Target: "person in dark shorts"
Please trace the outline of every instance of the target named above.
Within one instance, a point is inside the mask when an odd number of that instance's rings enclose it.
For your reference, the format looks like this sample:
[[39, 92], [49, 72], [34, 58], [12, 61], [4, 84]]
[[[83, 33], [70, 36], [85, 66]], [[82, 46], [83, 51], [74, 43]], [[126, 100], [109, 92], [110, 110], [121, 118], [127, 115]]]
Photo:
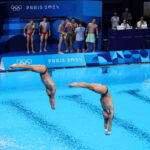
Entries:
[[40, 76], [42, 81], [46, 88], [46, 91], [49, 97], [49, 100], [51, 105], [51, 109], [56, 109], [55, 106], [55, 95], [56, 89], [55, 85], [50, 76], [48, 72], [48, 68], [47, 70], [46, 66], [42, 65], [32, 65], [18, 64], [14, 64], [10, 66], [9, 69], [17, 68], [21, 68], [33, 71], [33, 72], [40, 73]]
[[105, 133], [106, 135], [110, 135], [111, 134], [112, 122], [114, 114], [113, 100], [112, 99], [107, 87], [105, 85], [99, 84], [90, 84], [82, 82], [80, 83], [75, 83], [69, 84], [69, 87], [78, 87], [87, 88], [99, 94], [101, 94], [101, 98], [100, 100], [103, 110], [104, 123]]
[[79, 23], [79, 28], [78, 26], [75, 30], [76, 36], [76, 41], [77, 53], [81, 52], [79, 51], [82, 50], [80, 51], [85, 52], [85, 44], [84, 40], [85, 36], [85, 27], [82, 26], [83, 22], [82, 24], [82, 20], [80, 20]]

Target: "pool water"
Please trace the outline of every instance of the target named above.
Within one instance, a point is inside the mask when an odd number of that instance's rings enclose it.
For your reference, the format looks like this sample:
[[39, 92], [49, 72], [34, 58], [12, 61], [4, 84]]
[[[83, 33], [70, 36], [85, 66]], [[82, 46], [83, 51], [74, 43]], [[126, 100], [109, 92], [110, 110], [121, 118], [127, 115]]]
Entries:
[[[150, 116], [149, 118], [150, 110], [150, 64], [145, 64], [143, 65], [135, 65], [104, 67], [82, 68], [50, 70], [48, 71], [56, 85], [57, 90], [55, 98], [56, 100], [56, 110], [51, 110], [48, 97], [44, 86], [41, 81], [39, 74], [28, 71], [16, 72], [0, 73], [0, 146], [0, 150], [134, 150], [150, 150]], [[107, 85], [114, 101], [115, 115], [113, 123], [111, 136], [105, 136], [104, 131], [104, 126], [102, 114], [102, 109], [99, 100], [101, 96], [87, 89], [79, 88], [69, 88], [68, 84], [74, 82], [101, 83]]]

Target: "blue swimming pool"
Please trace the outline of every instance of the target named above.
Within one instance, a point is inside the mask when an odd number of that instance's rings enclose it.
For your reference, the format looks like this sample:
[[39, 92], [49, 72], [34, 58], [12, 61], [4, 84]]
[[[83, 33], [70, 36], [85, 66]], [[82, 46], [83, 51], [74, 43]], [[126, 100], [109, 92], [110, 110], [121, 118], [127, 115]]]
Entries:
[[[150, 111], [150, 64], [146, 64], [144, 65], [114, 66], [110, 67], [77, 68], [73, 69], [68, 69], [48, 70], [52, 78], [56, 85], [57, 90], [56, 93], [56, 110], [54, 111], [50, 109], [49, 101], [45, 91], [45, 88], [40, 79], [39, 74], [28, 71], [18, 72], [0, 73], [0, 150], [150, 150], [150, 126], [149, 128], [150, 121], [149, 117]], [[113, 122], [112, 132], [111, 136], [105, 136], [103, 124], [102, 109], [99, 101], [100, 95], [86, 89], [78, 88], [68, 88], [68, 84], [72, 82], [81, 82], [100, 83], [107, 85], [114, 101], [115, 115]]]

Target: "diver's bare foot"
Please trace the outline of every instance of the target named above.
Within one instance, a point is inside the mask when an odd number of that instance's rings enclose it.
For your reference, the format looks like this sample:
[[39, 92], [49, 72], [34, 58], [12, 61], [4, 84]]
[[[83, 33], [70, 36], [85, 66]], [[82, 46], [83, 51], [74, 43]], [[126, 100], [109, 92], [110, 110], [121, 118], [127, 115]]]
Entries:
[[105, 135], [110, 135], [111, 133], [109, 131], [105, 131]]
[[9, 69], [13, 69], [13, 68], [17, 67], [17, 64], [12, 64], [14, 65], [9, 66]]
[[32, 53], [35, 53], [34, 49], [33, 51], [32, 49]]
[[85, 49], [84, 50], [83, 48], [82, 53], [85, 53]]
[[60, 51], [60, 52], [57, 53], [59, 54], [64, 54], [64, 53]]
[[80, 53], [80, 51], [81, 50], [77, 49], [77, 53]]
[[30, 54], [30, 51], [27, 51], [27, 54]]
[[47, 52], [46, 48], [45, 50], [44, 48], [44, 52]]
[[75, 50], [70, 50], [71, 53], [75, 52], [73, 51]]
[[77, 85], [76, 81], [75, 83], [70, 84], [67, 86], [72, 87], [76, 87]]
[[40, 54], [42, 51], [43, 50], [40, 50]]
[[89, 52], [88, 48], [85, 52]]
[[57, 108], [55, 106], [51, 106], [51, 109], [55, 110]]
[[65, 53], [68, 53], [69, 51], [70, 50], [65, 50]]

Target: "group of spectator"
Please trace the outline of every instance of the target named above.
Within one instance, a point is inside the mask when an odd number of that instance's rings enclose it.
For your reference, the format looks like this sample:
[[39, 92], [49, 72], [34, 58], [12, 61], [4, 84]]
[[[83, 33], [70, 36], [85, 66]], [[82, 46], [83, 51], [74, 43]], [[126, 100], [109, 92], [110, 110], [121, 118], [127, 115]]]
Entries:
[[[77, 23], [75, 19], [76, 18], [72, 18], [71, 22], [69, 18], [65, 18], [67, 19], [62, 19], [58, 29], [59, 36], [58, 53], [59, 54], [67, 53], [71, 52], [70, 53], [74, 52], [74, 40], [76, 44], [77, 53], [81, 52], [82, 50], [83, 54], [85, 52], [89, 52], [89, 43], [92, 43], [93, 45], [93, 52], [97, 51], [96, 50], [96, 39], [98, 39], [98, 25], [96, 24], [96, 20], [94, 17], [90, 23], [89, 22], [86, 28], [83, 25], [83, 21], [81, 20], [80, 19]], [[61, 49], [62, 45], [64, 39], [66, 49], [63, 53]], [[85, 51], [85, 44], [86, 42], [86, 47], [87, 49]], [[95, 34], [96, 32], [96, 36]], [[70, 50], [69, 48], [70, 46]]]
[[[83, 26], [84, 22], [81, 20], [80, 19], [77, 23], [75, 18], [73, 18], [72, 17], [71, 22], [69, 18], [64, 19], [62, 18], [58, 28], [59, 39], [58, 48], [58, 54], [69, 53], [70, 51], [70, 53], [74, 52], [74, 42], [76, 45], [76, 52], [78, 53], [82, 51], [83, 53], [85, 52], [89, 52], [89, 43], [92, 43], [93, 45], [93, 52], [97, 51], [96, 50], [96, 41], [98, 38], [98, 25], [96, 24], [96, 20], [94, 17], [92, 20], [86, 27]], [[40, 23], [38, 28], [40, 39], [40, 54], [42, 51], [47, 52], [47, 41], [49, 36], [51, 36], [50, 24], [47, 20], [47, 18], [45, 15]], [[36, 30], [36, 26], [33, 18], [31, 18], [29, 24], [28, 22], [24, 28], [24, 37], [26, 37], [27, 41], [27, 54], [31, 53], [30, 52], [29, 48], [30, 48], [29, 44], [31, 43], [32, 53], [35, 53], [34, 46], [34, 37]], [[64, 40], [66, 50], [62, 52], [62, 46]], [[44, 50], [43, 47], [43, 42], [44, 44]], [[86, 51], [85, 48], [85, 44], [86, 46]]]
[[[112, 29], [118, 29], [116, 28], [121, 27], [121, 29], [131, 29], [133, 28], [132, 24], [132, 20], [133, 18], [131, 12], [130, 13], [129, 8], [125, 8], [125, 10], [122, 14], [122, 20], [123, 20], [121, 24], [120, 23], [120, 18], [117, 13], [118, 12], [114, 12], [114, 15], [111, 17]], [[147, 22], [145, 21], [143, 16], [142, 15], [140, 19], [137, 23], [136, 28], [140, 29], [144, 29], [148, 27]]]

